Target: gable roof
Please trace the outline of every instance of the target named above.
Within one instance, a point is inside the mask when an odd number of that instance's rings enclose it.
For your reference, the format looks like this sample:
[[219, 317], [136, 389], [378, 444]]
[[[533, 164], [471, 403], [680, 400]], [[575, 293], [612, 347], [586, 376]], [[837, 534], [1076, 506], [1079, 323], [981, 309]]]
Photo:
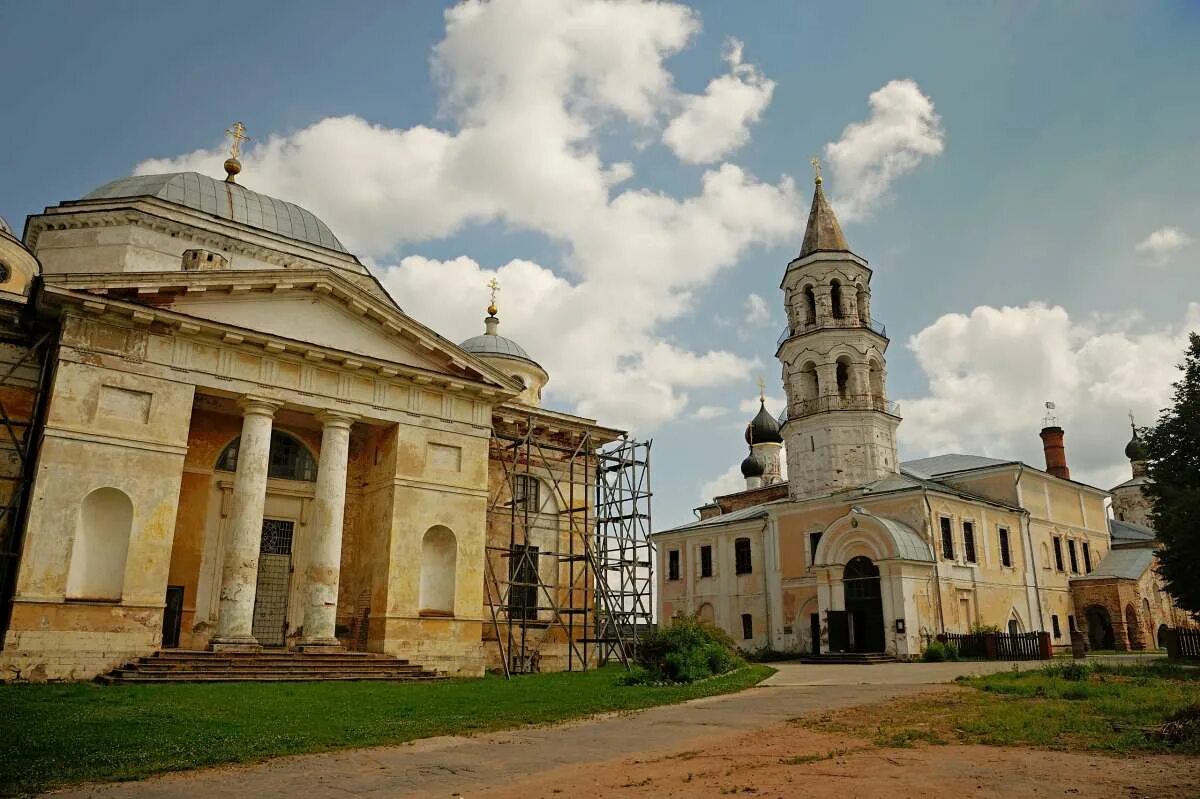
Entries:
[[212, 271], [85, 274], [57, 274], [45, 276], [45, 291], [52, 296], [73, 296], [99, 311], [108, 303], [141, 306], [145, 322], [161, 321], [178, 326], [181, 317], [237, 330], [241, 340], [276, 349], [334, 350], [367, 362], [394, 363], [430, 372], [429, 367], [413, 362], [402, 364], [378, 353], [365, 353], [345, 348], [354, 344], [341, 341], [342, 346], [290, 337], [276, 329], [264, 330], [247, 326], [243, 320], [210, 319], [193, 313], [185, 299], [189, 296], [233, 299], [244, 297], [263, 299], [282, 295], [309, 296], [340, 307], [392, 340], [402, 339], [427, 357], [442, 361], [444, 365], [432, 371], [487, 385], [508, 397], [519, 391], [513, 379], [405, 314], [390, 298], [382, 299], [332, 269], [221, 270]]
[[977, 455], [952, 453], [901, 462], [901, 469], [918, 477], [927, 479], [960, 472], [1018, 463], [1012, 460], [1003, 460]]
[[1153, 550], [1148, 548], [1135, 548], [1133, 549], [1114, 549], [1109, 551], [1091, 574], [1073, 577], [1070, 582], [1085, 580], [1110, 579], [1123, 579], [1136, 580], [1140, 579], [1153, 562], [1154, 556]]

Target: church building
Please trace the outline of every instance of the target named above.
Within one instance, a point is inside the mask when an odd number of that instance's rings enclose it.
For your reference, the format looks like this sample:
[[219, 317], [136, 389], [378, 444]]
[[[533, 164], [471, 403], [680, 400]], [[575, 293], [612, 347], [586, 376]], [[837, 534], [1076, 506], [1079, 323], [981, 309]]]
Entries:
[[606, 568], [585, 545], [596, 536], [596, 463], [623, 432], [585, 418], [540, 407], [549, 374], [517, 343], [500, 335], [494, 288], [482, 334], [456, 345], [408, 315], [320, 219], [295, 204], [257, 193], [238, 183], [240, 123], [224, 180], [192, 172], [121, 178], [29, 218], [21, 241], [4, 226], [0, 234], [0, 414], [4, 425], [0, 557], [0, 679], [85, 679], [164, 648], [254, 653], [271, 648], [312, 653], [360, 650], [401, 657], [443, 673], [478, 676], [486, 668], [577, 668], [597, 660], [593, 582]]
[[[883, 653], [902, 659], [918, 657], [933, 636], [989, 628], [1012, 632], [1049, 632], [1053, 646], [1068, 647], [1077, 628], [1098, 648], [1139, 649], [1157, 646], [1161, 629], [1190, 623], [1172, 604], [1153, 569], [1154, 535], [1148, 528], [1139, 480], [1145, 481], [1136, 435], [1128, 450], [1135, 478], [1110, 492], [1070, 479], [1062, 430], [1050, 417], [1041, 433], [1047, 466], [969, 454], [950, 454], [900, 462], [895, 438], [901, 419], [886, 390], [887, 329], [872, 315], [871, 266], [850, 248], [824, 193], [819, 172], [800, 253], [787, 266], [781, 282], [787, 326], [777, 345], [787, 408], [777, 421], [762, 407], [745, 432], [750, 451], [741, 467], [747, 488], [697, 508], [698, 521], [656, 533], [658, 618], [691, 612], [723, 628], [748, 650]], [[786, 457], [786, 480], [780, 477], [779, 448]], [[1107, 515], [1110, 495], [1118, 518]]]

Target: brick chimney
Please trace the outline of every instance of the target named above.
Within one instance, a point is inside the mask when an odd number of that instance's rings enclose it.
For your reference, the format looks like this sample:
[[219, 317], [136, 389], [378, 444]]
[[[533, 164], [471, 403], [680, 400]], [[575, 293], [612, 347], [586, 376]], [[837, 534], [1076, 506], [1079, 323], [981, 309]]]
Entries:
[[1064, 430], [1057, 425], [1044, 427], [1039, 433], [1043, 443], [1046, 466], [1046, 471], [1052, 475], [1064, 479], [1070, 479], [1070, 474], [1066, 459], [1064, 441]]

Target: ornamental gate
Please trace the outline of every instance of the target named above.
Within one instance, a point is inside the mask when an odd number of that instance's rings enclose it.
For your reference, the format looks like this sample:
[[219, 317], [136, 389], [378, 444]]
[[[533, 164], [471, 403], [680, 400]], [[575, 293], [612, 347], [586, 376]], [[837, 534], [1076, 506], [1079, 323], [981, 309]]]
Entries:
[[275, 519], [264, 519], [263, 523], [258, 568], [258, 574], [252, 626], [252, 634], [262, 646], [283, 646], [285, 642], [294, 528], [294, 522]]

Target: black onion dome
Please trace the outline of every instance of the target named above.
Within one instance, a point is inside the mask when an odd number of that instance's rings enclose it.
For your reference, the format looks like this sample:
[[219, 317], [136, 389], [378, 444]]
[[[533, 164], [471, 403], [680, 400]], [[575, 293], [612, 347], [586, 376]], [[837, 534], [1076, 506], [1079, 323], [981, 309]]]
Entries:
[[1132, 437], [1125, 448], [1124, 452], [1127, 458], [1132, 461], [1143, 461], [1147, 459], [1148, 453], [1145, 445], [1138, 435], [1135, 428]]
[[766, 443], [773, 443], [782, 444], [783, 442], [778, 421], [765, 409], [765, 402], [760, 400], [760, 411], [747, 426], [745, 436], [747, 443], [751, 445]]
[[741, 463], [741, 472], [744, 478], [762, 477], [765, 472], [765, 466], [752, 451]]

